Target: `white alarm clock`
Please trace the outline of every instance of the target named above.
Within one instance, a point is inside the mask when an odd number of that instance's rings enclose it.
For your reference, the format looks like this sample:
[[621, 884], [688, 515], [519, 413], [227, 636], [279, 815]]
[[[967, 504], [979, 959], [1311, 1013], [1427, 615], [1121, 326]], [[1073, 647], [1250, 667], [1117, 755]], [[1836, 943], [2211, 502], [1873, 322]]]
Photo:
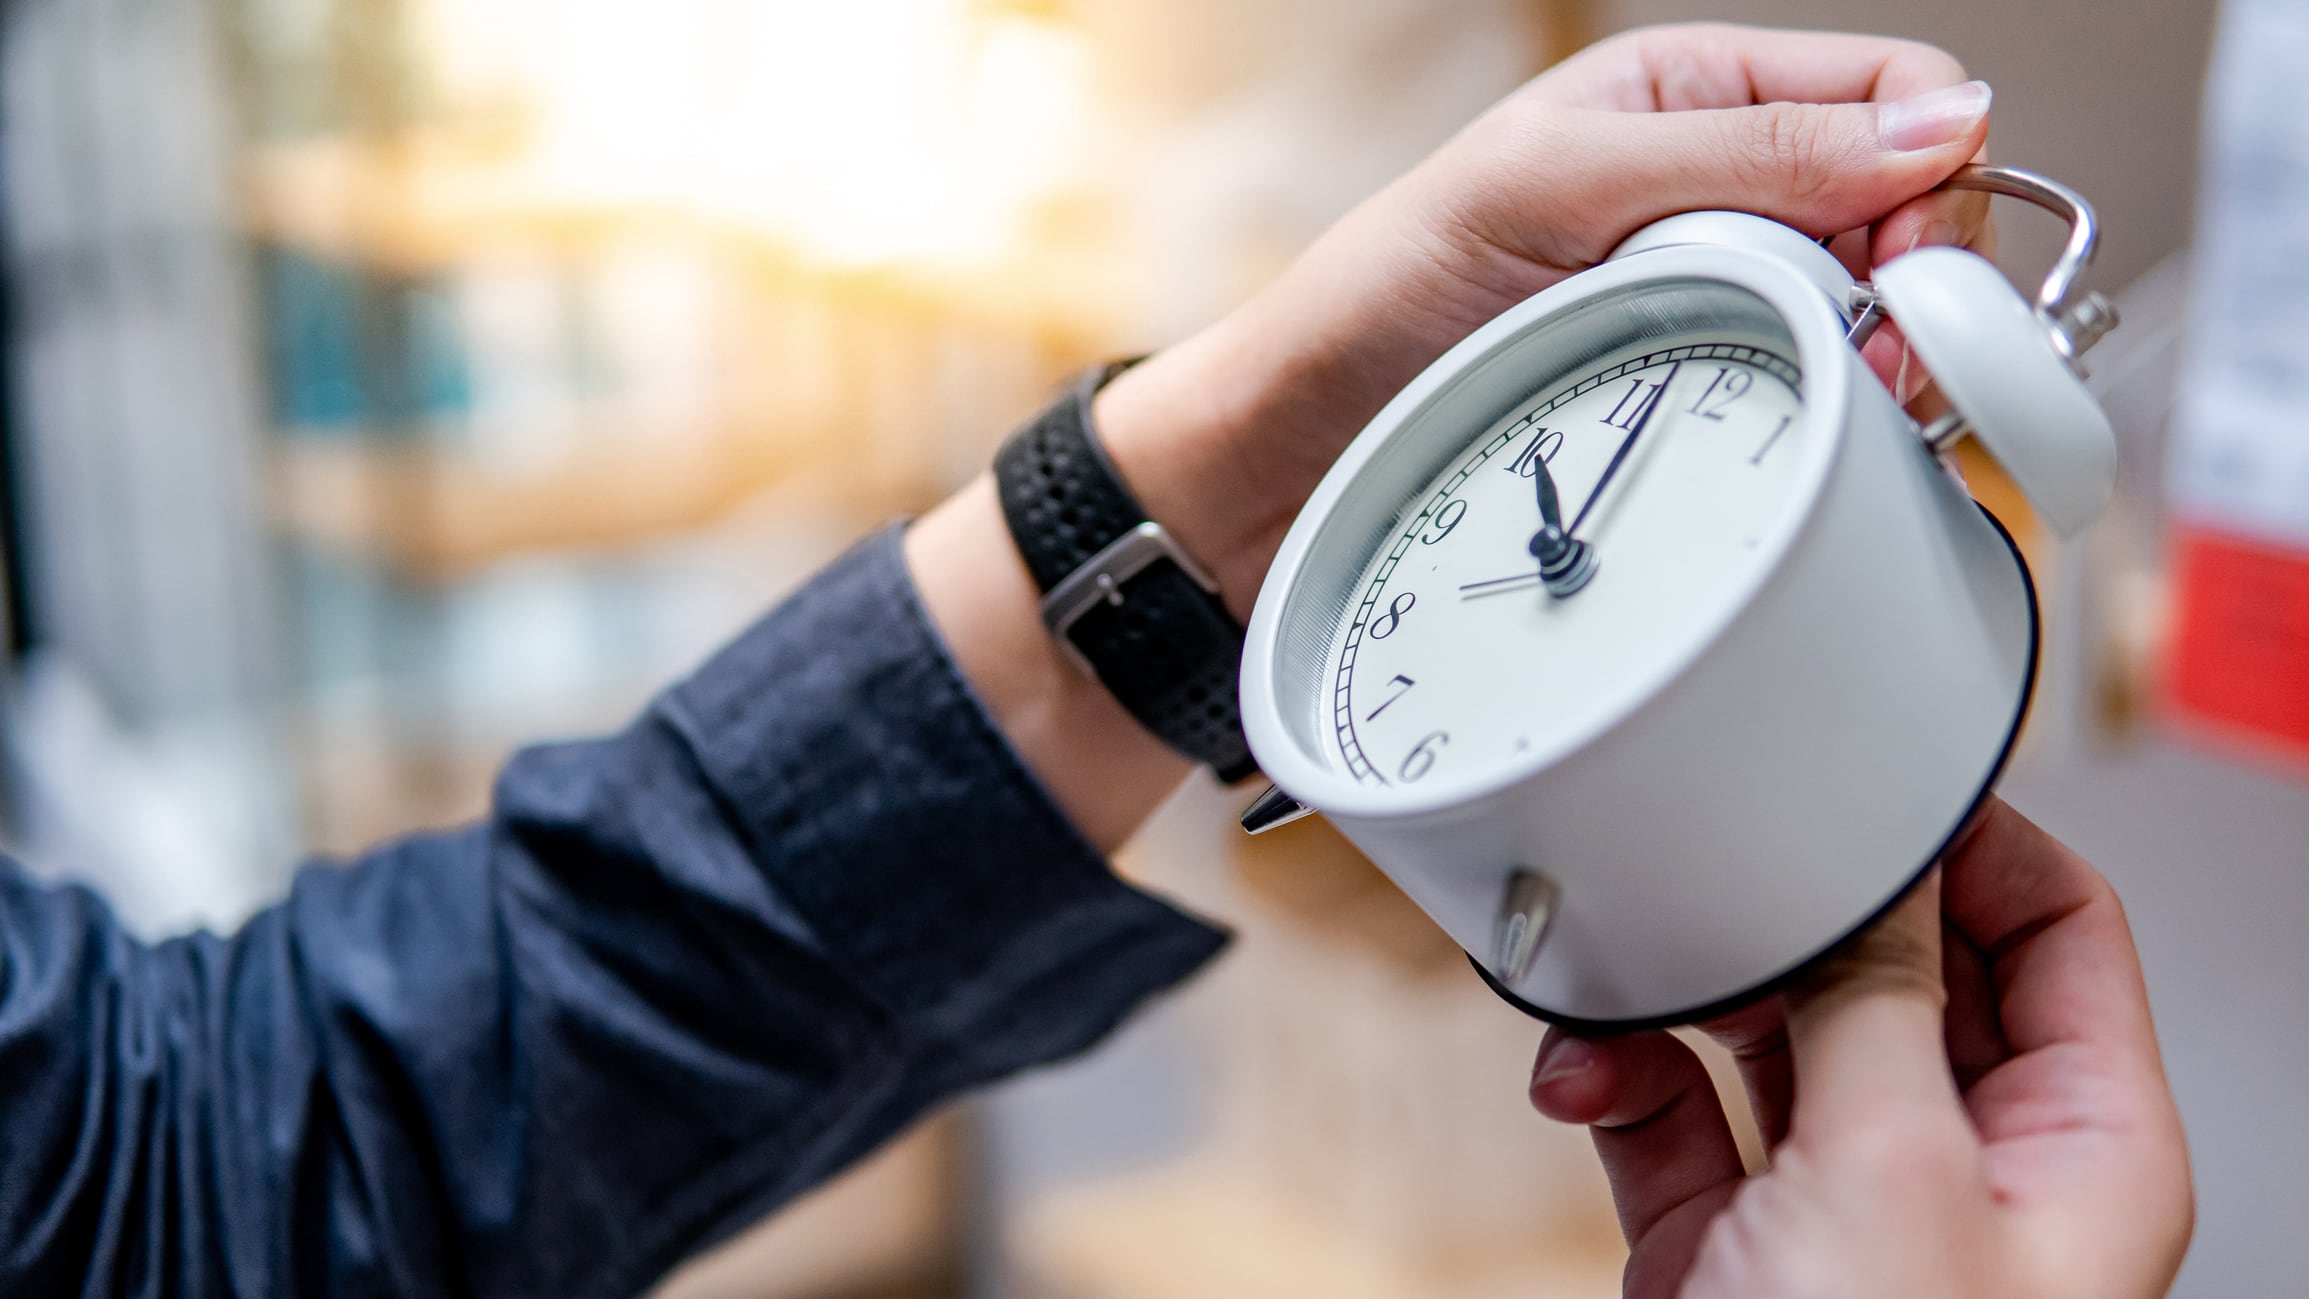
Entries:
[[[1961, 249], [1919, 248], [1857, 285], [1828, 251], [1790, 228], [1742, 213], [1692, 213], [1646, 227], [1601, 264], [1527, 300], [1464, 339], [1388, 403], [1325, 476], [1282, 543], [1247, 630], [1241, 709], [1252, 752], [1276, 786], [1244, 816], [1254, 833], [1320, 811], [1465, 948], [1494, 988], [1534, 1014], [1578, 1027], [1613, 1028], [1692, 1021], [1759, 995], [1886, 909], [1941, 856], [1979, 808], [2005, 765], [2029, 705], [2040, 637], [2031, 577], [2010, 535], [1972, 499], [1941, 453], [1966, 430], [1978, 436], [2055, 530], [2070, 534], [2094, 518], [2114, 486], [2115, 447], [2108, 421], [2081, 384], [2076, 358], [2115, 322], [2105, 300], [2073, 291], [2096, 237], [2090, 208], [2065, 188], [2016, 170], [1970, 167], [1949, 184], [2030, 198], [2070, 219], [2071, 242], [2033, 307], [1985, 260]], [[1863, 363], [1857, 346], [1884, 315], [1894, 319], [1955, 410], [1929, 429], [1908, 418]]]

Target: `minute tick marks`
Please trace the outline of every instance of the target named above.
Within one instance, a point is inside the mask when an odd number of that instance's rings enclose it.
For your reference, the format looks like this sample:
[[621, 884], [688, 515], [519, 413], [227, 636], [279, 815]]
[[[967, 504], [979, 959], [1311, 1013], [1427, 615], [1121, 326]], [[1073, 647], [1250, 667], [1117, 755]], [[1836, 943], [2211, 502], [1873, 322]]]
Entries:
[[[1733, 557], [1747, 556], [1793, 465], [1803, 430], [1788, 425], [1759, 464], [1751, 463], [1781, 416], [1801, 407], [1801, 374], [1783, 357], [1748, 343], [1696, 342], [1627, 351], [1557, 380], [1481, 427], [1467, 429], [1461, 449], [1397, 505], [1394, 523], [1361, 562], [1326, 655], [1333, 688], [1327, 731], [1345, 774], [1372, 786], [1428, 785], [1506, 755], [1538, 749], [1510, 680], [1580, 683], [1568, 691], [1543, 690], [1551, 713], [1586, 711], [1612, 681], [1631, 672], [1671, 635], [1643, 636], [1615, 660], [1565, 659], [1566, 646], [1599, 644], [1597, 627], [1685, 606], [1683, 592]], [[1613, 557], [1613, 576], [1589, 586], [1563, 580], [1565, 561], [1584, 542], [1590, 561]], [[1661, 569], [1665, 537], [1691, 538], [1670, 544], [1675, 568]], [[1671, 502], [1676, 523], [1662, 527], [1661, 503]], [[1543, 569], [1558, 576], [1559, 593], [1547, 593]], [[1610, 586], [1612, 595], [1567, 594]]]

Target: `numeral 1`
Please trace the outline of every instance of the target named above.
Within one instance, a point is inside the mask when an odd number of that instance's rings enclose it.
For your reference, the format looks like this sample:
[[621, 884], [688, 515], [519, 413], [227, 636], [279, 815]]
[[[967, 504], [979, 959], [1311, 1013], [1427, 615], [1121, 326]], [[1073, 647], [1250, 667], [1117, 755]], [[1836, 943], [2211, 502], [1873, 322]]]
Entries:
[[1772, 432], [1751, 457], [1749, 462], [1752, 466], [1759, 465], [1764, 456], [1778, 440], [1792, 421], [1793, 416], [1783, 416]]

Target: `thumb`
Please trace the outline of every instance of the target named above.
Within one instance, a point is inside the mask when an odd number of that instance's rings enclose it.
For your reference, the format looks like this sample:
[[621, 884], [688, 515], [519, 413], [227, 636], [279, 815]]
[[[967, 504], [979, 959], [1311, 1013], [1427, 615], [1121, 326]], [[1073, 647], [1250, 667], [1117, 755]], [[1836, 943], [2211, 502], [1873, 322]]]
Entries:
[[1889, 1122], [1906, 1125], [1934, 1116], [1964, 1121], [1962, 1105], [1946, 1055], [1944, 1032], [1945, 993], [1941, 957], [1940, 876], [1936, 870], [1875, 925], [1836, 948], [1787, 995], [1788, 1032], [1796, 1079], [1795, 1130], [1832, 1141]]
[[[1652, 221], [1687, 210], [1728, 209], [1765, 216], [1819, 237], [1867, 226], [1937, 185], [1979, 153], [1985, 141], [1992, 92], [1985, 82], [1972, 81], [1883, 104], [1774, 103], [1740, 108], [1664, 113], [1599, 113], [1555, 139], [1578, 142], [1579, 158], [1564, 160], [1551, 198], [1581, 207], [1580, 220], [1557, 224], [1610, 241], [1583, 251], [1588, 262], [1602, 258], [1619, 238]], [[1970, 207], [1975, 220], [1985, 219], [1985, 203]]]

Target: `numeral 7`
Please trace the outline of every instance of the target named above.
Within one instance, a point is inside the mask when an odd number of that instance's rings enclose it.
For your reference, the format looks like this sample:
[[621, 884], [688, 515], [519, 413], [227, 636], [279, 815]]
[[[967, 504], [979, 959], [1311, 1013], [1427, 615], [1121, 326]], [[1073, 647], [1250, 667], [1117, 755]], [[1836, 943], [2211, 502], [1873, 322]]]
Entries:
[[1371, 721], [1404, 695], [1416, 682], [1410, 678], [1397, 673], [1390, 681], [1389, 685], [1401, 684], [1399, 688], [1366, 716], [1366, 722]]

